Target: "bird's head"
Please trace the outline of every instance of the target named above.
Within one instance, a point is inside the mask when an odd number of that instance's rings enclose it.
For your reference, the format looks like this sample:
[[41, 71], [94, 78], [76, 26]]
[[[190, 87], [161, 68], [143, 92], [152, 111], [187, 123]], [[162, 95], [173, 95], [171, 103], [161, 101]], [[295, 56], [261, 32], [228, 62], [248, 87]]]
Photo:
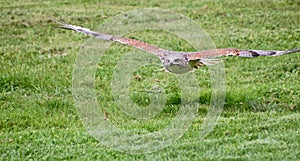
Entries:
[[164, 57], [163, 62], [164, 67], [170, 72], [177, 74], [181, 74], [192, 70], [194, 69], [189, 65], [189, 62], [185, 55], [181, 53], [171, 53]]

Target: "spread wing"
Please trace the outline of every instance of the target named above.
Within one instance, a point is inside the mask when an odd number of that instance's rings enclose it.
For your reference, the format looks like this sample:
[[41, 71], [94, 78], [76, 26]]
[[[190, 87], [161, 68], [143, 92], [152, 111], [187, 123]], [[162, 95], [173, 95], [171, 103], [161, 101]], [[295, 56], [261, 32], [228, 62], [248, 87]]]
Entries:
[[193, 67], [197, 68], [202, 65], [213, 65], [218, 63], [223, 60], [221, 59], [215, 59], [219, 57], [230, 56], [235, 56], [251, 58], [262, 56], [279, 56], [292, 53], [299, 52], [300, 52], [300, 48], [293, 49], [284, 51], [272, 50], [243, 50], [231, 48], [224, 49], [218, 49], [204, 50], [196, 52], [188, 52], [186, 58], [190, 61], [193, 66]]
[[148, 52], [157, 56], [162, 60], [163, 60], [165, 56], [176, 53], [184, 56], [189, 63], [192, 67], [197, 68], [203, 65], [213, 65], [218, 63], [223, 60], [216, 58], [227, 56], [233, 56], [246, 57], [250, 58], [262, 56], [278, 56], [298, 52], [300, 52], [300, 48], [283, 51], [271, 50], [243, 50], [231, 48], [219, 49], [204, 50], [196, 52], [178, 52], [166, 50], [144, 42], [137, 40], [123, 37], [119, 37], [105, 34], [96, 32], [89, 29], [57, 21], [53, 19], [56, 22], [62, 26], [57, 26], [59, 28], [71, 30], [88, 35], [93, 36], [99, 39], [111, 41], [134, 47]]
[[155, 55], [162, 59], [168, 51], [147, 43], [137, 40], [123, 37], [119, 37], [105, 34], [96, 32], [89, 29], [73, 25], [68, 24], [63, 22], [60, 22], [54, 19], [52, 20], [59, 24], [62, 26], [55, 26], [58, 28], [66, 29], [71, 30], [88, 35], [93, 36], [99, 39], [111, 41], [120, 43], [126, 45], [134, 47], [150, 53]]

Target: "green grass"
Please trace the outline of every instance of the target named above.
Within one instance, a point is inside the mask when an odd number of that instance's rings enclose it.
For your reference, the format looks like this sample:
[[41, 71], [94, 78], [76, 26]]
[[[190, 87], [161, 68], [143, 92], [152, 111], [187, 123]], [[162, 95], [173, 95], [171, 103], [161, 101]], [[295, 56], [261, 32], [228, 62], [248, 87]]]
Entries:
[[[185, 135], [169, 147], [159, 151], [147, 154], [129, 154], [116, 151], [101, 145], [99, 141], [89, 135], [79, 118], [72, 95], [72, 73], [77, 54], [87, 37], [73, 32], [60, 30], [53, 28], [54, 24], [49, 18], [63, 18], [66, 22], [94, 29], [111, 17], [123, 12], [139, 8], [158, 7], [178, 12], [192, 19], [208, 33], [218, 48], [235, 47], [245, 49], [274, 49], [281, 50], [300, 47], [300, 16], [299, 7], [300, 3], [296, 0], [282, 1], [195, 1], [136, 1], [130, 0], [124, 1], [108, 0], [101, 2], [79, 1], [75, 2], [15, 1], [1, 1], [0, 30], [0, 153], [0, 160], [218, 160], [222, 159], [235, 160], [300, 160], [300, 135], [299, 131], [300, 121], [300, 53], [276, 57], [267, 57], [251, 59], [229, 58], [225, 61], [227, 90], [225, 107], [215, 128], [205, 139], [201, 140], [199, 134], [205, 116], [209, 106], [211, 94], [209, 72], [207, 68], [200, 69], [194, 72], [202, 89], [199, 95], [201, 105], [198, 111], [196, 119]], [[141, 80], [134, 79], [134, 74], [130, 85], [131, 99], [142, 107], [148, 105], [149, 95], [145, 90], [149, 90], [151, 84], [157, 84], [164, 87], [167, 94], [167, 102], [162, 112], [157, 116], [149, 120], [138, 120], [128, 117], [113, 105], [110, 83], [112, 72], [117, 60], [131, 49], [115, 43], [106, 53], [96, 72], [96, 85], [98, 101], [104, 104], [109, 114], [109, 121], [121, 129], [142, 133], [157, 131], [164, 128], [177, 113], [180, 101], [180, 90], [173, 74], [151, 72], [160, 67], [154, 66], [144, 67], [133, 73], [141, 75]], [[194, 49], [180, 39], [166, 33], [159, 33], [155, 31], [146, 31], [126, 35], [169, 49], [187, 51]]]

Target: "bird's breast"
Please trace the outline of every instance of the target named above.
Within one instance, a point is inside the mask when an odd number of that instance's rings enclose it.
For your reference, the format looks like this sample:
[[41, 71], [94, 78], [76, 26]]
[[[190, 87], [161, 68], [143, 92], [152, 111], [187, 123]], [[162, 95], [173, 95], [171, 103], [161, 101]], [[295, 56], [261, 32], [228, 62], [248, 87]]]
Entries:
[[193, 68], [188, 64], [183, 65], [175, 64], [171, 64], [165, 68], [170, 72], [177, 74], [180, 74], [188, 72], [193, 70]]

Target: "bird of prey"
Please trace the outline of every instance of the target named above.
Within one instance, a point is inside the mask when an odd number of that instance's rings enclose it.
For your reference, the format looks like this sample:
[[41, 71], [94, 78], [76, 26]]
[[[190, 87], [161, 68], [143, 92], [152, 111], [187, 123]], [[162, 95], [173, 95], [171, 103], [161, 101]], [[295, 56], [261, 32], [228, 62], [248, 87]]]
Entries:
[[93, 36], [99, 39], [115, 42], [134, 47], [147, 52], [153, 54], [159, 58], [164, 66], [164, 70], [172, 73], [179, 74], [191, 71], [200, 67], [204, 65], [213, 65], [218, 63], [221, 59], [210, 59], [213, 58], [228, 56], [233, 56], [246, 57], [250, 58], [262, 56], [278, 56], [291, 53], [300, 52], [300, 48], [283, 51], [273, 50], [244, 50], [233, 48], [213, 49], [205, 50], [194, 52], [182, 52], [166, 50], [144, 42], [137, 40], [128, 38], [109, 35], [103, 33], [99, 33], [86, 28], [81, 27], [54, 20], [56, 22], [61, 25], [55, 27], [65, 29], [71, 30], [88, 35]]

